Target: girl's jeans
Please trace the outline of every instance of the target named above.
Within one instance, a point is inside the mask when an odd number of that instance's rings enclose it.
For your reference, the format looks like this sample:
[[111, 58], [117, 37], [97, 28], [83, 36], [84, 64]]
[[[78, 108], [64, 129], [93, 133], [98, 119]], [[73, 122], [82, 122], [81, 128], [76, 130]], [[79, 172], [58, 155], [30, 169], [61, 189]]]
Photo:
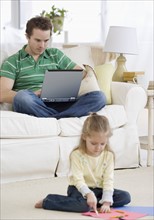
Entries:
[[54, 103], [46, 104], [36, 95], [31, 91], [29, 90], [22, 90], [18, 92], [14, 98], [13, 103], [13, 110], [16, 112], [23, 113], [34, 116], [39, 117], [53, 117], [59, 119], [59, 118], [70, 117], [79, 117], [88, 115], [91, 112], [96, 112], [102, 108], [106, 105], [106, 98], [103, 92], [99, 91], [90, 92], [84, 95], [80, 96], [78, 100], [76, 102], [72, 103]]
[[[61, 211], [76, 212], [85, 212], [90, 211], [90, 207], [89, 207], [85, 198], [83, 198], [82, 194], [78, 191], [76, 187], [72, 186], [69, 186], [68, 189], [67, 193], [68, 195], [67, 196], [54, 194], [49, 194], [43, 201], [43, 207], [44, 209]], [[112, 207], [120, 207], [130, 203], [131, 197], [130, 199], [130, 195], [128, 192], [116, 189], [114, 189], [113, 199], [113, 203]], [[97, 201], [101, 200], [102, 196], [102, 189], [98, 188], [90, 188], [94, 193], [97, 199]], [[98, 207], [102, 206], [98, 203]]]

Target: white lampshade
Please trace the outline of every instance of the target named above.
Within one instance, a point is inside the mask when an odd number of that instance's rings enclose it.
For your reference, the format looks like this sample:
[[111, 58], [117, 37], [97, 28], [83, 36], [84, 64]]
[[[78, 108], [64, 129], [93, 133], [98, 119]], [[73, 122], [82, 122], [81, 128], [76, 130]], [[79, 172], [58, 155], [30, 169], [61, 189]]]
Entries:
[[125, 64], [126, 60], [126, 58], [122, 55], [125, 54], [137, 54], [138, 50], [137, 45], [137, 40], [136, 29], [131, 27], [113, 26], [111, 26], [108, 33], [104, 48], [104, 52], [111, 52], [118, 53], [121, 55], [116, 59], [117, 67], [113, 76], [112, 80], [115, 81], [123, 81], [123, 72], [127, 71]]
[[104, 52], [112, 52], [126, 54], [137, 54], [138, 52], [137, 43], [137, 39], [136, 28], [130, 27], [114, 26], [110, 26], [110, 27], [105, 44], [104, 48]]

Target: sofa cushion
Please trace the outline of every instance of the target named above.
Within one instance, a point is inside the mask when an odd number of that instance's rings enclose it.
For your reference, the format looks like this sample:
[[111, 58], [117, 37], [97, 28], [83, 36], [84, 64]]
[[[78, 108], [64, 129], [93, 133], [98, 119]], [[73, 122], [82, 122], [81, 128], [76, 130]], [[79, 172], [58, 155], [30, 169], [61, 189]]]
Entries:
[[112, 103], [111, 94], [111, 87], [112, 77], [114, 73], [114, 68], [112, 64], [111, 63], [107, 63], [105, 64], [96, 66], [94, 69], [95, 69], [96, 74], [98, 81], [99, 86], [101, 90], [105, 93], [107, 101], [107, 104], [111, 104]]
[[1, 125], [3, 129], [1, 131], [1, 135], [0, 133], [1, 138], [26, 138], [45, 137], [58, 136], [60, 133], [60, 128], [57, 119], [53, 118], [38, 118], [36, 117], [10, 111], [1, 111]]
[[[127, 118], [125, 110], [123, 106], [119, 105], [107, 105], [99, 111], [98, 110], [98, 114], [106, 116], [109, 120], [110, 125], [112, 129], [115, 129], [126, 124], [127, 120]], [[84, 117], [76, 118], [78, 117], [68, 118], [63, 118], [58, 120], [61, 131], [61, 136], [76, 136], [81, 134], [81, 130], [84, 122], [85, 120], [88, 116], [82, 116]]]

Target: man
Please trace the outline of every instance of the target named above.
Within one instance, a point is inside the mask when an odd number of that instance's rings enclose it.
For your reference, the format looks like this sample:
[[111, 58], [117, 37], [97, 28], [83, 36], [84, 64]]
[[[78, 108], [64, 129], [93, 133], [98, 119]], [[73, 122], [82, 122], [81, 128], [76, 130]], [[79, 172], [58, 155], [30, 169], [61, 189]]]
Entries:
[[70, 59], [61, 51], [55, 48], [47, 48], [51, 36], [52, 30], [52, 26], [50, 20], [47, 18], [38, 16], [31, 19], [27, 22], [26, 29], [26, 36], [28, 43], [20, 50], [15, 54], [11, 56], [2, 64], [0, 74], [1, 78], [0, 79], [1, 93], [0, 102], [11, 103], [15, 112], [23, 113], [31, 115], [38, 117], [53, 117], [57, 118], [70, 117], [78, 117], [82, 116], [87, 115], [91, 112], [95, 112], [99, 110], [106, 105], [106, 99], [104, 94], [100, 91], [96, 91], [88, 93], [80, 97], [76, 102], [67, 104], [65, 103], [56, 103], [48, 105], [43, 102], [40, 98], [40, 94], [44, 76], [46, 70], [65, 69], [82, 69]]

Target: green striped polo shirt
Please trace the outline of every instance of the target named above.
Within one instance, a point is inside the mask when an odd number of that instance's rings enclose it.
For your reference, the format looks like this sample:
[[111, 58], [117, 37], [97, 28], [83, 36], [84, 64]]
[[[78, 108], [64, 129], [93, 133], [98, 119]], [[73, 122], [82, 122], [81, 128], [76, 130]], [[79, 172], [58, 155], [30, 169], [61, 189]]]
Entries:
[[23, 89], [27, 89], [35, 91], [40, 89], [42, 86], [43, 81], [45, 72], [46, 70], [67, 69], [72, 69], [75, 67], [76, 63], [75, 63], [63, 53], [63, 52], [56, 48], [48, 48], [42, 53], [36, 63], [32, 56], [28, 54], [25, 50], [26, 44], [24, 47], [15, 54], [11, 56], [2, 64], [0, 72], [0, 76], [3, 76], [14, 80], [14, 84], [13, 89], [14, 91], [18, 91]]

